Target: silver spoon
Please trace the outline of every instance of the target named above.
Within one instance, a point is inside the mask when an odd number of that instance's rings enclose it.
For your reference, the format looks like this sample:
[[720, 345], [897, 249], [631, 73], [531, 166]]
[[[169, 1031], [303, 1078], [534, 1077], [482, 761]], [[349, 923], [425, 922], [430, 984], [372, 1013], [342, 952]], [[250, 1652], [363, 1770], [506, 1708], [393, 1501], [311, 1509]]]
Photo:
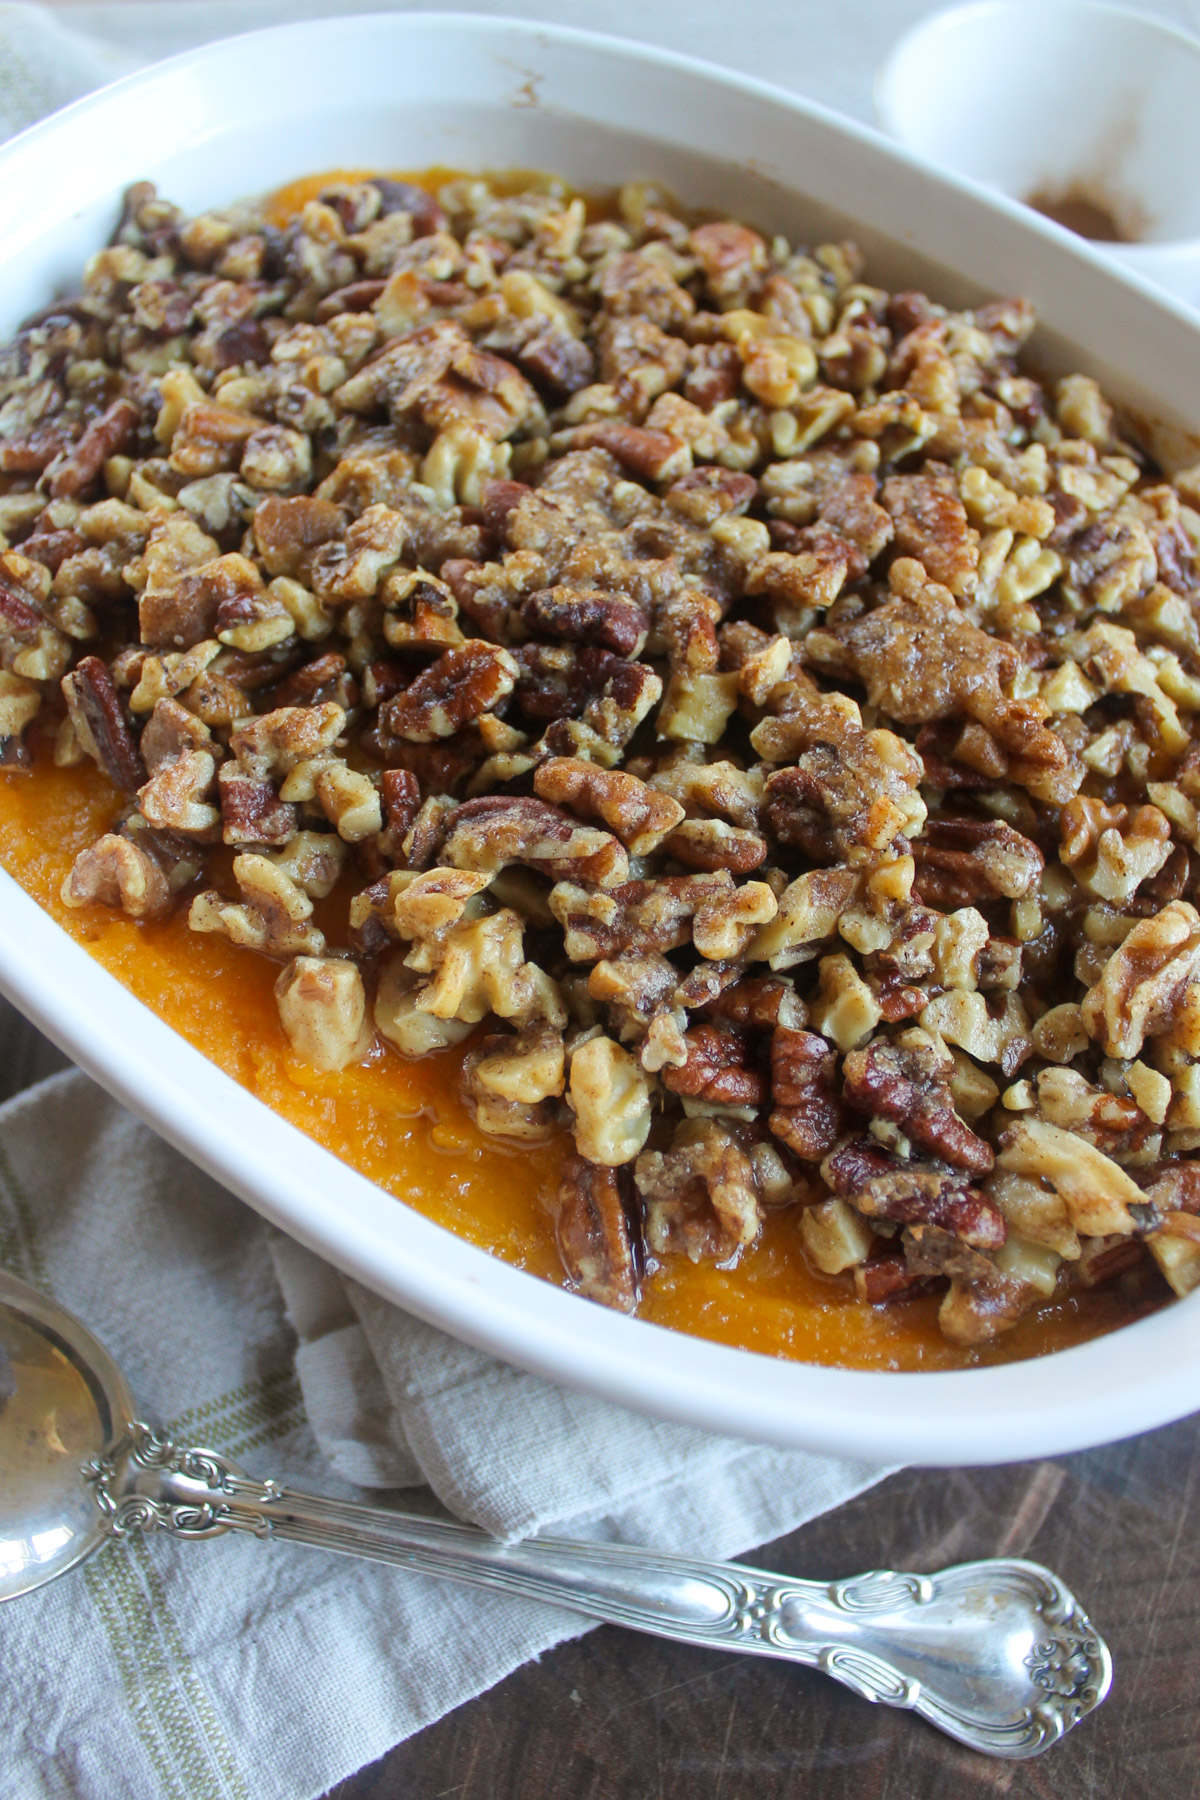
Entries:
[[710, 1563], [621, 1545], [538, 1538], [506, 1545], [469, 1526], [311, 1496], [273, 1482], [252, 1480], [217, 1452], [177, 1446], [140, 1421], [123, 1374], [84, 1325], [48, 1297], [0, 1270], [0, 1601], [33, 1591], [131, 1530], [164, 1530], [176, 1538], [205, 1538], [230, 1530], [288, 1539], [524, 1595], [667, 1638], [788, 1660], [821, 1669], [871, 1702], [912, 1709], [955, 1739], [986, 1754], [1013, 1759], [1031, 1757], [1050, 1746], [1105, 1698], [1111, 1681], [1111, 1654], [1072, 1594], [1050, 1571], [1030, 1561], [997, 1559], [961, 1564], [932, 1576], [878, 1570], [831, 1583], [787, 1578], [737, 1564]]

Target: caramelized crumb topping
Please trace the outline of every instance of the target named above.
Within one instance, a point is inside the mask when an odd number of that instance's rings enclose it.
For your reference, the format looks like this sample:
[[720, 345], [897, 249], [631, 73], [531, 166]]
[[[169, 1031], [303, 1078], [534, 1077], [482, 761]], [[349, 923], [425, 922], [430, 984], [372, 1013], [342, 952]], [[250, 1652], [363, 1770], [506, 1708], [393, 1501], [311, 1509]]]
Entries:
[[[730, 1262], [754, 1244], [766, 1213], [793, 1206], [812, 1263], [874, 1304], [940, 1283], [942, 1330], [959, 1344], [988, 1339], [1063, 1284], [1124, 1280], [1141, 1263], [1181, 1294], [1200, 1284], [1195, 1165], [1200, 1143], [1200, 745], [1200, 470], [1163, 478], [1086, 375], [1044, 385], [1018, 361], [1035, 321], [1017, 300], [962, 312], [869, 285], [853, 245], [800, 249], [729, 220], [694, 224], [638, 183], [599, 221], [555, 182], [514, 194], [457, 178], [436, 193], [384, 179], [332, 184], [282, 228], [254, 204], [189, 219], [139, 184], [75, 299], [52, 304], [0, 350], [0, 763], [28, 767], [30, 725], [62, 765], [90, 757], [127, 798], [117, 826], [78, 856], [62, 899], [146, 918], [185, 908], [190, 925], [277, 961], [280, 1022], [297, 1056], [333, 1072], [365, 1054], [375, 1030], [413, 1057], [444, 1049], [487, 1022], [463, 1061], [465, 1092], [481, 1129], [517, 1143], [574, 1132], [556, 1220], [565, 1270], [585, 1294], [626, 1311], [664, 1257]], [[312, 913], [346, 869], [357, 872], [353, 952], [329, 947]]]

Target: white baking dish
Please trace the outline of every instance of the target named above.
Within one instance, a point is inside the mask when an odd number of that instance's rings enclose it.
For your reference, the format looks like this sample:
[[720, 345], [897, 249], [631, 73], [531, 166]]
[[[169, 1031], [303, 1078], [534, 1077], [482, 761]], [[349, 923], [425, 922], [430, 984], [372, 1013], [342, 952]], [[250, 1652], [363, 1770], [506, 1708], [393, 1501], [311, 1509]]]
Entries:
[[[665, 53], [545, 26], [450, 16], [384, 15], [294, 25], [206, 47], [125, 80], [44, 123], [0, 151], [0, 332], [77, 280], [85, 258], [110, 232], [123, 185], [145, 176], [185, 207], [203, 207], [330, 167], [552, 168], [586, 186], [657, 177], [683, 196], [807, 238], [854, 234], [870, 254], [872, 277], [891, 287], [920, 284], [949, 300], [1018, 292], [1034, 301], [1045, 322], [1035, 348], [1045, 366], [1082, 365], [1149, 422], [1163, 455], [1197, 457], [1185, 434], [1200, 423], [1200, 332], [1186, 311], [1025, 210], [932, 171], [873, 133], [780, 91]], [[728, 1349], [612, 1314], [493, 1260], [398, 1203], [283, 1122], [152, 1015], [68, 938], [7, 876], [0, 875], [0, 987], [105, 1086], [263, 1214], [373, 1288], [450, 1332], [550, 1377], [671, 1418], [750, 1438], [877, 1459], [964, 1465], [1064, 1452], [1159, 1425], [1200, 1407], [1200, 1294], [1105, 1339], [1044, 1359], [975, 1372], [906, 1375], [825, 1370]]]

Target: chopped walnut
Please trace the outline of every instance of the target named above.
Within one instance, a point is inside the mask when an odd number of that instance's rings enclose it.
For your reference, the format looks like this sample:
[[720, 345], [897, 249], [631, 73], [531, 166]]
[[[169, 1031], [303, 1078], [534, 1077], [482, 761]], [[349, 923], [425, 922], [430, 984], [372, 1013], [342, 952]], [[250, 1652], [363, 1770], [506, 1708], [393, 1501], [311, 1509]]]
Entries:
[[1139, 920], [1107, 962], [1098, 981], [1086, 993], [1080, 1006], [1084, 1027], [1112, 1056], [1137, 1057], [1148, 1034], [1152, 1036], [1169, 1023], [1172, 1010], [1193, 979], [1200, 961], [1200, 915], [1189, 903], [1175, 900], [1151, 919]]
[[321, 957], [326, 944], [322, 932], [311, 923], [312, 901], [287, 873], [260, 854], [242, 853], [233, 859], [233, 874], [242, 897], [238, 903], [212, 890], [197, 895], [189, 908], [188, 923], [193, 931], [219, 933], [235, 944], [283, 957]]
[[118, 908], [134, 919], [150, 918], [165, 913], [171, 902], [171, 890], [165, 875], [153, 857], [125, 836], [108, 834], [78, 853], [61, 890], [61, 898], [67, 906], [76, 909], [92, 904]]
[[652, 1121], [652, 1083], [638, 1061], [610, 1038], [600, 1035], [586, 1041], [572, 1053], [567, 1098], [574, 1116], [574, 1137], [579, 1154], [589, 1162], [614, 1167], [632, 1161], [645, 1143]]
[[1136, 1229], [1137, 1219], [1128, 1209], [1144, 1204], [1144, 1196], [1131, 1177], [1107, 1156], [1076, 1134], [1040, 1119], [1022, 1120], [1010, 1127], [998, 1159], [1001, 1169], [1048, 1183], [1065, 1203], [1073, 1227], [1083, 1235], [1129, 1234]]
[[646, 1208], [646, 1241], [655, 1255], [684, 1254], [694, 1262], [706, 1260], [728, 1263], [756, 1239], [761, 1227], [760, 1200], [753, 1165], [731, 1134], [714, 1120], [689, 1120], [678, 1127], [668, 1152], [644, 1152], [637, 1160], [633, 1176]]
[[511, 1036], [488, 1036], [464, 1060], [464, 1089], [479, 1128], [488, 1134], [529, 1142], [548, 1137], [561, 1126], [560, 1109], [552, 1103], [565, 1089], [565, 1056], [561, 1031], [543, 1022]]
[[362, 977], [354, 964], [340, 959], [302, 954], [294, 958], [281, 973], [274, 987], [280, 1020], [291, 1047], [299, 1059], [324, 1072], [333, 1072], [361, 1059], [371, 1044], [372, 1034], [367, 1018]]

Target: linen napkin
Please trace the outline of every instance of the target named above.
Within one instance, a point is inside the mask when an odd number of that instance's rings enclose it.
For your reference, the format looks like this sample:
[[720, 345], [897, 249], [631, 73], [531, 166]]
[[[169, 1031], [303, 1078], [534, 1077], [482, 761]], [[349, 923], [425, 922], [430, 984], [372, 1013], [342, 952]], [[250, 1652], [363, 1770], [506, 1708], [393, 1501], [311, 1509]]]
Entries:
[[[181, 1442], [215, 1447], [256, 1473], [342, 1494], [384, 1488], [394, 1503], [449, 1511], [507, 1537], [544, 1530], [721, 1557], [742, 1553], [857, 1493], [885, 1472], [863, 1464], [764, 1449], [651, 1420], [510, 1368], [401, 1313], [268, 1228], [75, 1070], [52, 1075], [0, 1106], [0, 1263], [61, 1299], [96, 1331], [128, 1375], [141, 1407]], [[587, 1623], [557, 1609], [291, 1546], [229, 1536], [199, 1545], [144, 1538], [109, 1546], [81, 1570], [0, 1609], [0, 1793], [8, 1800], [111, 1799], [115, 1770], [128, 1800], [306, 1800]], [[7, 1075], [48, 1055], [8, 1009], [0, 1023], [0, 1064]]]
[[[887, 1472], [868, 1465], [763, 1449], [649, 1419], [515, 1370], [405, 1315], [275, 1232], [121, 1109], [0, 1001], [0, 1096], [15, 1095], [0, 1107], [0, 1263], [63, 1301], [92, 1327], [126, 1371], [146, 1413], [181, 1442], [206, 1445], [295, 1485], [451, 1513], [507, 1538], [545, 1530], [720, 1557], [743, 1553], [852, 1496]], [[108, 1547], [81, 1570], [0, 1610], [0, 1795], [6, 1800], [110, 1799], [116, 1785], [132, 1800], [308, 1800], [545, 1649], [588, 1628], [576, 1614], [303, 1549], [228, 1536], [201, 1545], [142, 1538]], [[238, 6], [194, 6], [43, 9], [0, 5], [0, 137], [146, 58], [125, 21], [177, 15], [192, 41], [326, 6]], [[62, 25], [74, 13], [94, 29], [90, 38]]]

